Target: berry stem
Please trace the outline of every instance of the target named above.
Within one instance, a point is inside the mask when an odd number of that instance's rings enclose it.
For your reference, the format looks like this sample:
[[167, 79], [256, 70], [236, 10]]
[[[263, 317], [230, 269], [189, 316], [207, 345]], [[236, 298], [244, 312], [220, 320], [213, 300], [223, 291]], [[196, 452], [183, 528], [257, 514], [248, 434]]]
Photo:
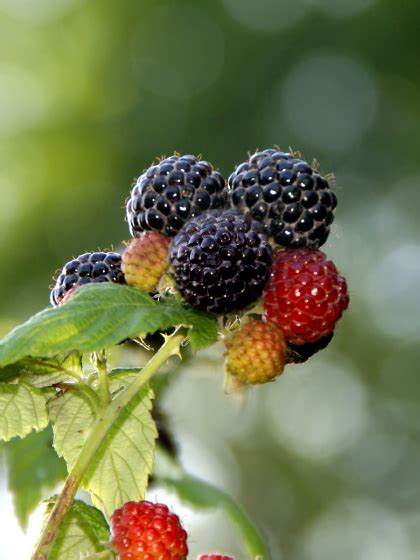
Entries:
[[[157, 481], [162, 483], [170, 489], [178, 490], [180, 498], [188, 503], [198, 503], [203, 499], [209, 507], [217, 505], [236, 527], [241, 537], [244, 546], [248, 552], [250, 560], [272, 560], [268, 547], [265, 543], [262, 535], [243, 508], [227, 493], [209, 483], [191, 476], [182, 467], [179, 462], [166, 451], [158, 446], [157, 450], [155, 474]], [[190, 497], [194, 499], [190, 502]]]
[[223, 507], [226, 514], [230, 519], [232, 523], [236, 525], [242, 536], [246, 547], [251, 559], [270, 560], [271, 558], [270, 554], [261, 536], [250, 519], [247, 514], [230, 496], [226, 495], [224, 500]]
[[73, 499], [88, 470], [92, 460], [98, 451], [100, 446], [115, 422], [132, 400], [163, 364], [173, 355], [179, 355], [179, 349], [186, 336], [186, 329], [179, 329], [170, 336], [165, 338], [165, 342], [143, 369], [141, 375], [134, 380], [128, 388], [109, 403], [107, 407], [102, 409], [91, 429], [90, 434], [73, 468], [67, 478], [64, 486], [44, 527], [31, 560], [47, 560], [60, 526], [71, 505]]

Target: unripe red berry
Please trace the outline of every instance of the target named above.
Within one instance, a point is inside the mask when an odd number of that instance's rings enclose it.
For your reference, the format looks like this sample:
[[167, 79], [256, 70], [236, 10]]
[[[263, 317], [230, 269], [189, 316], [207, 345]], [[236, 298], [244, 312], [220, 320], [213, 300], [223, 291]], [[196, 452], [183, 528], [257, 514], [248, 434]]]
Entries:
[[127, 246], [122, 256], [122, 268], [127, 284], [147, 292], [154, 290], [158, 284], [167, 267], [169, 245], [171, 240], [167, 237], [157, 232], [144, 232], [137, 238], [132, 239]]
[[286, 358], [286, 342], [280, 329], [273, 323], [254, 320], [245, 324], [240, 330], [236, 331], [226, 343], [227, 348], [226, 359], [226, 369], [229, 374], [235, 377], [242, 383], [251, 384], [265, 383], [282, 373]]

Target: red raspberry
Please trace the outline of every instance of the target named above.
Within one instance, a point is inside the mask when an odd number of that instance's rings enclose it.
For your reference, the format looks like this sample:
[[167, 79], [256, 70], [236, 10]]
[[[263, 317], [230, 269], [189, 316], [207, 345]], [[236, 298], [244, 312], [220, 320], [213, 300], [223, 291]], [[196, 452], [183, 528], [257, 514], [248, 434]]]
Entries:
[[286, 357], [286, 343], [282, 332], [274, 323], [252, 320], [236, 331], [226, 343], [227, 350], [226, 357], [226, 369], [229, 374], [235, 377], [242, 383], [251, 384], [264, 383], [281, 374], [284, 368]]
[[234, 560], [232, 557], [215, 553], [211, 553], [213, 554], [203, 554], [197, 557], [197, 560]]
[[291, 343], [299, 345], [309, 342], [315, 342], [333, 332], [336, 323], [348, 305], [349, 301], [346, 281], [338, 272], [334, 264], [320, 250], [300, 249], [279, 252], [276, 256], [270, 281], [264, 293], [264, 304], [265, 318], [277, 324], [282, 330], [286, 339]]
[[147, 501], [135, 502], [131, 501], [125, 503], [123, 507], [114, 511], [111, 519], [112, 545], [117, 553], [120, 560], [186, 560], [188, 552], [187, 539], [187, 533], [182, 527], [178, 516], [170, 512], [167, 506], [159, 503], [154, 504]]

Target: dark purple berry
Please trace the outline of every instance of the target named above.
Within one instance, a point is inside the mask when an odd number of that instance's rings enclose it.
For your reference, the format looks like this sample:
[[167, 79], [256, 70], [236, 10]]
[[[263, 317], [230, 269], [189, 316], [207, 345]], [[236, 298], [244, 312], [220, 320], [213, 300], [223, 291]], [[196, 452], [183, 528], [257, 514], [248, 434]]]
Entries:
[[182, 156], [174, 155], [163, 160], [150, 168], [140, 176], [132, 190], [126, 206], [126, 213], [131, 235], [138, 238], [144, 230], [155, 230], [169, 236], [175, 236], [188, 220], [197, 216], [208, 209], [221, 209], [227, 207], [227, 193], [223, 177], [213, 169], [212, 165], [191, 155]]
[[215, 210], [209, 211], [196, 218], [189, 221], [173, 240], [170, 254], [170, 258], [178, 287], [182, 296], [194, 307], [214, 313], [220, 314], [242, 309], [256, 302], [259, 298], [268, 280], [272, 263], [272, 250], [260, 223], [242, 215], [231, 209], [219, 211]]
[[327, 347], [333, 337], [333, 332], [329, 335], [325, 336], [317, 341], [312, 343], [306, 343], [299, 345], [288, 343], [286, 363], [304, 363], [317, 352]]
[[125, 278], [121, 268], [121, 255], [114, 252], [96, 252], [94, 253], [85, 253], [65, 264], [61, 272], [56, 281], [55, 287], [51, 290], [50, 297], [50, 301], [53, 306], [58, 306], [69, 291], [74, 288], [91, 283], [114, 282], [114, 283], [125, 284]]
[[252, 155], [249, 160], [239, 165], [229, 178], [228, 189], [230, 205], [245, 215], [249, 215], [263, 224], [265, 230], [273, 239], [277, 245], [296, 248], [302, 247], [318, 248], [327, 240], [334, 215], [337, 199], [335, 193], [331, 190], [327, 179], [323, 177], [307, 163], [291, 154], [272, 149], [268, 149]]

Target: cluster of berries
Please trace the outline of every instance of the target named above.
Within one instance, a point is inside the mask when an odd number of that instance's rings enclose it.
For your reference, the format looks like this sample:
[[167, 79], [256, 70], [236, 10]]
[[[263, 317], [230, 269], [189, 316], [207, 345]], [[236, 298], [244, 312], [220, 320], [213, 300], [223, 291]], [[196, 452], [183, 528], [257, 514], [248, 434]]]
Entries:
[[[178, 516], [170, 511], [166, 505], [146, 501], [136, 502], [131, 501], [124, 504], [122, 508], [115, 510], [111, 518], [112, 546], [117, 553], [120, 560], [186, 560], [188, 552], [187, 535], [181, 524]], [[200, 555], [196, 560], [235, 560], [230, 557], [216, 553]]]
[[[254, 154], [231, 174], [226, 185], [222, 176], [207, 162], [193, 156], [173, 155], [150, 167], [137, 179], [126, 205], [127, 220], [132, 238], [122, 256], [115, 253], [84, 254], [66, 264], [51, 294], [52, 305], [59, 305], [67, 300], [69, 292], [86, 283], [108, 281], [128, 284], [155, 294], [167, 274], [172, 274], [179, 292], [183, 299], [195, 308], [219, 315], [242, 312], [242, 327], [227, 338], [226, 371], [243, 383], [263, 383], [279, 375], [287, 362], [302, 362], [329, 343], [337, 321], [349, 302], [346, 283], [333, 264], [318, 248], [328, 239], [337, 201], [328, 179], [320, 175], [315, 165], [310, 165], [294, 154], [273, 149], [268, 149]], [[262, 297], [263, 311], [261, 319], [249, 320], [249, 311], [255, 311]]]

